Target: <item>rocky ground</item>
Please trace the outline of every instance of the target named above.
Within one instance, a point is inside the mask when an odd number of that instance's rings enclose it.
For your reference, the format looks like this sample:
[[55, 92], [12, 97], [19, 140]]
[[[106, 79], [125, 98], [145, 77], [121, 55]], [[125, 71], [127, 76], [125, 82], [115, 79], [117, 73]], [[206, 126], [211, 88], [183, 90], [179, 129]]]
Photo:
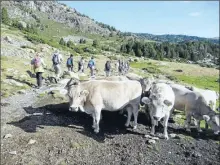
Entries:
[[[74, 113], [68, 111], [68, 103], [46, 105], [37, 108], [33, 108], [37, 96], [40, 91], [35, 89], [30, 89], [21, 94], [17, 94], [1, 101], [1, 164], [8, 165], [42, 165], [89, 164], [118, 164], [122, 165], [129, 164], [144, 164], [167, 164], [190, 165], [194, 164], [205, 165], [215, 165], [219, 164], [219, 143], [220, 137], [215, 135], [210, 131], [206, 131], [199, 133], [193, 128], [191, 133], [187, 133], [182, 127], [176, 124], [169, 124], [168, 131], [171, 139], [167, 140], [149, 136], [150, 125], [146, 118], [145, 114], [141, 111], [138, 120], [138, 127], [135, 131], [130, 128], [125, 129], [124, 124], [126, 120], [126, 114], [121, 115], [117, 112], [103, 112], [103, 118], [100, 124], [101, 130], [99, 134], [94, 134], [91, 127], [92, 119], [89, 115], [80, 112]], [[162, 133], [163, 129], [159, 127], [156, 132]]]

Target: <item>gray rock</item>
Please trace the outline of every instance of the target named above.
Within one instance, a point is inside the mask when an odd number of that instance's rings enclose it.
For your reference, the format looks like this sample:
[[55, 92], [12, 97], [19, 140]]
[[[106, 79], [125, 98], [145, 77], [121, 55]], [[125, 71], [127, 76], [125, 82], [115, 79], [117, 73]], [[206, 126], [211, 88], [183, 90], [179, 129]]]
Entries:
[[10, 134], [6, 134], [3, 138], [5, 139], [10, 138], [13, 136]]
[[4, 39], [6, 42], [7, 40], [7, 42], [12, 44], [13, 43], [11, 38], [8, 36], [7, 35]]
[[144, 135], [145, 138], [151, 138], [151, 136], [149, 135]]
[[155, 140], [151, 139], [150, 138], [147, 142], [150, 144], [155, 144], [157, 142]]
[[36, 140], [30, 139], [28, 143], [28, 144], [32, 144], [36, 143]]
[[27, 92], [24, 90], [19, 90], [18, 93], [21, 94], [25, 94]]
[[19, 24], [24, 28], [28, 27], [27, 26], [27, 24], [23, 21], [18, 21]]
[[203, 155], [198, 152], [194, 152], [192, 155], [192, 156], [198, 158], [196, 157], [201, 157]]
[[159, 138], [157, 137], [151, 137], [152, 140], [159, 140]]
[[171, 139], [172, 138], [176, 138], [176, 134], [172, 134], [174, 133], [170, 134]]
[[9, 153], [9, 154], [14, 155], [18, 154], [17, 153], [16, 151], [12, 151], [10, 152]]

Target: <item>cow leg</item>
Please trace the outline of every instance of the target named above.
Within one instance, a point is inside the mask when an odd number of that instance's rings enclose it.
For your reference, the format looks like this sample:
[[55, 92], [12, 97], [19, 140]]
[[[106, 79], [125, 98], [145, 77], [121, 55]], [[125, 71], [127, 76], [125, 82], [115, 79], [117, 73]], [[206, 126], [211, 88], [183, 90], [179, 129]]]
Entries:
[[185, 124], [186, 131], [190, 131], [188, 132], [192, 131], [190, 129], [191, 118], [191, 114], [187, 113], [189, 114], [186, 114], [186, 120], [184, 126]]
[[173, 107], [170, 112], [169, 121], [170, 122], [174, 123], [174, 121], [173, 117], [174, 115], [173, 116], [174, 109]]
[[128, 114], [126, 123], [125, 124], [126, 127], [128, 127], [130, 123], [132, 112], [132, 111], [131, 107], [127, 107], [126, 109]]
[[119, 114], [122, 115], [124, 110], [123, 109], [119, 111]]
[[163, 134], [165, 139], [169, 140], [167, 139], [169, 139], [167, 130], [168, 122], [170, 114], [166, 114], [168, 115], [165, 115], [164, 120], [164, 124], [163, 122], [164, 128], [164, 134]]
[[99, 110], [95, 110], [94, 116], [95, 120], [95, 127], [94, 132], [97, 133], [99, 132], [99, 123], [101, 114], [101, 110], [97, 109]]
[[133, 129], [136, 129], [137, 127], [137, 122], [138, 114], [139, 106], [137, 105], [138, 106], [133, 106], [133, 110], [134, 120], [134, 124]]
[[95, 123], [95, 114], [93, 113], [92, 115], [93, 119], [93, 123], [92, 128], [94, 128], [94, 130], [96, 126]]
[[196, 120], [197, 124], [197, 128], [198, 132], [202, 132], [202, 129], [200, 127], [200, 120]]
[[156, 121], [154, 120], [152, 114], [151, 117], [151, 125], [152, 123], [150, 135], [154, 135], [155, 133], [155, 129]]

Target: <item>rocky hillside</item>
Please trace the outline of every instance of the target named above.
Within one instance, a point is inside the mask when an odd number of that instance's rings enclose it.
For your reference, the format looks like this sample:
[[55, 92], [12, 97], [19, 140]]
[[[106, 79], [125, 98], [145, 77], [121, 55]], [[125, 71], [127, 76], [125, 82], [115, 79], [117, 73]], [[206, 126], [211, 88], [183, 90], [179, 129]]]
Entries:
[[61, 4], [56, 1], [5, 1], [1, 2], [1, 8], [4, 7], [8, 10], [8, 13], [10, 18], [15, 18], [23, 21], [27, 23], [40, 23], [42, 20], [44, 18], [52, 20], [56, 22], [62, 23], [81, 32], [85, 32], [93, 34], [109, 35], [111, 32], [115, 32], [117, 31], [113, 28], [107, 28], [111, 26], [106, 26], [106, 28], [101, 24], [80, 13], [75, 9], [67, 6], [65, 4]]

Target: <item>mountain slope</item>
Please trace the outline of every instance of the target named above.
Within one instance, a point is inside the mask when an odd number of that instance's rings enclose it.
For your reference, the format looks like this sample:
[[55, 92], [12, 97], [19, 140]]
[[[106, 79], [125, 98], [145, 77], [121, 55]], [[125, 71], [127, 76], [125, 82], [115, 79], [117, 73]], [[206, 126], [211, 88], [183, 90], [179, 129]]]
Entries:
[[112, 31], [117, 31], [113, 28], [103, 28], [103, 25], [100, 24], [91, 19], [87, 16], [81, 14], [74, 9], [67, 6], [63, 4], [61, 4], [55, 1], [3, 1], [2, 3], [1, 1], [1, 6], [7, 8], [9, 15], [10, 18], [17, 18], [26, 22], [36, 23], [40, 23], [43, 16], [47, 18], [56, 22], [64, 24], [74, 29], [75, 30], [83, 32], [87, 32], [93, 34], [109, 35]]
[[207, 38], [194, 36], [180, 35], [171, 35], [167, 34], [163, 35], [155, 35], [147, 33], [132, 33], [139, 38], [150, 40], [152, 40], [162, 42], [170, 42], [174, 43], [190, 41], [208, 41], [214, 43], [219, 43], [219, 38]]

